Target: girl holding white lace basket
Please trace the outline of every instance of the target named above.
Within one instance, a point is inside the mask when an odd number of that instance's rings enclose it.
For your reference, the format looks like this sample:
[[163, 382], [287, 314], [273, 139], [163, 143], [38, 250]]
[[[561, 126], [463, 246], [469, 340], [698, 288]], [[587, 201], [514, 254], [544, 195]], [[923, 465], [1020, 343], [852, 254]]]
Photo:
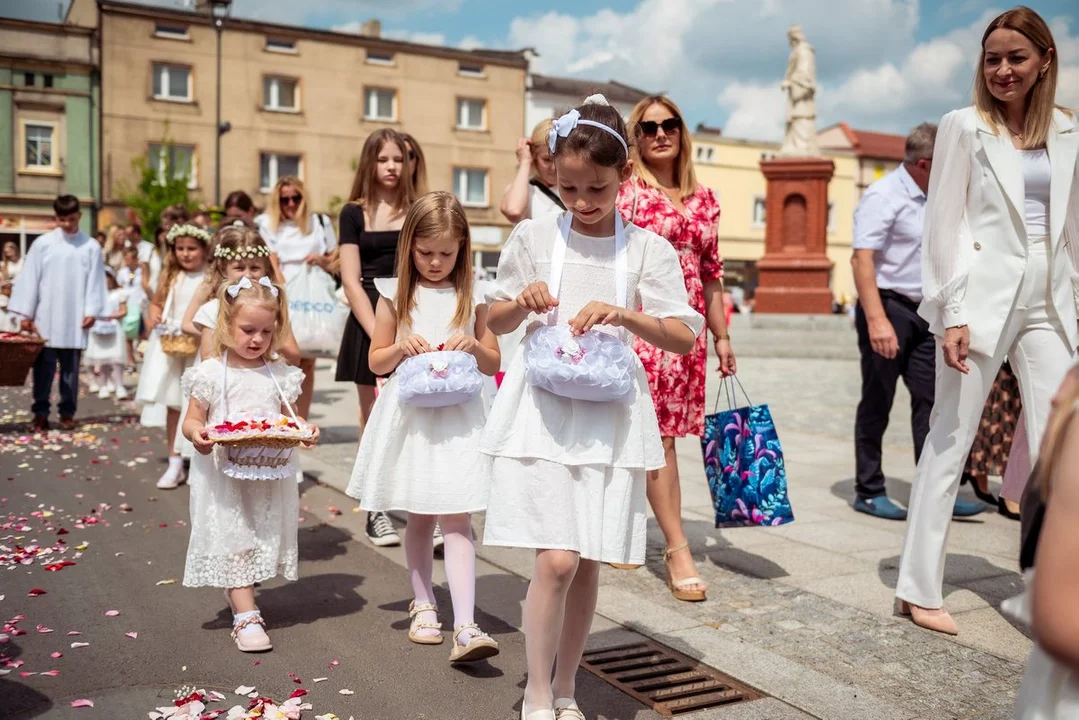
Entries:
[[313, 445], [319, 438], [318, 428], [297, 417], [293, 408], [302, 386], [303, 372], [273, 358], [288, 326], [287, 303], [282, 290], [265, 277], [253, 281], [245, 275], [235, 284], [222, 287], [218, 295], [219, 307], [213, 342], [214, 355], [183, 374], [183, 390], [190, 397], [182, 431], [197, 452], [190, 469], [191, 530], [183, 583], [186, 587], [222, 587], [234, 616], [232, 638], [242, 652], [259, 652], [273, 649], [255, 601], [254, 584], [282, 575], [289, 580], [297, 580], [298, 489], [294, 479], [296, 467], [295, 447]]
[[535, 549], [537, 555], [524, 611], [528, 677], [522, 708], [523, 720], [584, 720], [575, 698], [575, 679], [595, 610], [600, 562], [644, 564], [646, 539], [646, 473], [664, 465], [664, 453], [645, 371], [632, 348], [633, 335], [669, 352], [689, 353], [704, 319], [690, 306], [678, 257], [671, 244], [657, 234], [623, 222], [615, 206], [620, 186], [630, 175], [625, 126], [618, 112], [597, 95], [555, 121], [549, 141], [557, 172], [559, 193], [568, 210], [524, 221], [517, 225], [502, 252], [487, 325], [500, 335], [527, 324], [524, 345], [511, 364], [493, 404], [480, 448], [493, 458], [484, 543]]
[[490, 462], [478, 451], [487, 413], [482, 391], [485, 376], [491, 377], [499, 370], [500, 354], [496, 337], [486, 329], [487, 304], [475, 295], [469, 228], [463, 209], [451, 192], [432, 192], [412, 203], [401, 231], [397, 257], [397, 278], [374, 279], [379, 296], [369, 358], [370, 369], [379, 376], [393, 373], [376, 400], [362, 436], [347, 494], [359, 500], [362, 508], [373, 512], [406, 511], [405, 552], [414, 598], [410, 606], [409, 641], [427, 646], [445, 642], [432, 588], [433, 536], [437, 521], [444, 535], [445, 567], [453, 607], [454, 629], [450, 663], [474, 662], [498, 654], [498, 644], [474, 623], [475, 557], [470, 514], [487, 508]]

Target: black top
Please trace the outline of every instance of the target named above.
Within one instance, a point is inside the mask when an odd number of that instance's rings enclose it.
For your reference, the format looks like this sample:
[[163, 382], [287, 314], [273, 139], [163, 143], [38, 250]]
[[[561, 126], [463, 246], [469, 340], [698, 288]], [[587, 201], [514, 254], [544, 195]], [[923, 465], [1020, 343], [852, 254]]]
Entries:
[[378, 231], [366, 231], [363, 209], [357, 204], [349, 203], [342, 209], [339, 220], [340, 230], [340, 244], [356, 244], [359, 249], [363, 282], [364, 286], [370, 289], [374, 289], [373, 280], [377, 278], [395, 277], [396, 272], [396, 255], [400, 230]]

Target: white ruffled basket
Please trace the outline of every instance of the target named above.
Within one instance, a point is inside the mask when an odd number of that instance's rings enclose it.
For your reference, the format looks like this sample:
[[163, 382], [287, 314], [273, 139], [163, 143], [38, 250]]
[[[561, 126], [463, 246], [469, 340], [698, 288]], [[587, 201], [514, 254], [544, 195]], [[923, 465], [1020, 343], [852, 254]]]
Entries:
[[539, 328], [527, 340], [524, 354], [526, 379], [531, 385], [566, 398], [595, 402], [632, 401], [636, 384], [636, 365], [633, 351], [616, 336], [594, 330], [575, 338], [567, 324]]
[[413, 407], [432, 408], [448, 407], [466, 402], [478, 394], [483, 386], [483, 377], [478, 368], [476, 359], [472, 354], [459, 351], [436, 351], [408, 358], [400, 364], [396, 372], [398, 383], [398, 399], [401, 404]]
[[[221, 471], [229, 477], [241, 480], [278, 480], [293, 476], [294, 472], [289, 466], [295, 447], [275, 447], [264, 445], [240, 444], [228, 444], [220, 443], [219, 447], [223, 456], [220, 462]], [[255, 417], [247, 413], [236, 413], [225, 419], [229, 422], [235, 423], [246, 420], [265, 420], [273, 423], [287, 416], [265, 416]]]

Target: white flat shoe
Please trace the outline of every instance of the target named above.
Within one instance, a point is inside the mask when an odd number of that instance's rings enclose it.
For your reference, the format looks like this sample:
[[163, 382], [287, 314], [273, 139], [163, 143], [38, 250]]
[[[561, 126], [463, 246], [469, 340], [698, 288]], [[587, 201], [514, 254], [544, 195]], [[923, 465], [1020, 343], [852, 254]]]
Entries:
[[555, 700], [555, 709], [554, 711], [556, 720], [587, 720], [574, 699], [570, 698], [560, 698]]
[[522, 711], [521, 720], [557, 720], [554, 709], [543, 709], [530, 712], [527, 716], [524, 713], [523, 708]]

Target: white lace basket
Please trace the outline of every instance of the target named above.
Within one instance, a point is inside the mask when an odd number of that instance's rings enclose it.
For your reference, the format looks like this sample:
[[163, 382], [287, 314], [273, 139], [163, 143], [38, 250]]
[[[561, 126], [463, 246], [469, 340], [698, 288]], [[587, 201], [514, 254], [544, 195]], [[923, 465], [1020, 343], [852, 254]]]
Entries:
[[[636, 361], [633, 351], [624, 340], [624, 330], [615, 335], [593, 329], [575, 338], [567, 324], [552, 324], [535, 330], [528, 338], [524, 347], [525, 378], [533, 386], [562, 397], [593, 402], [629, 402], [633, 400], [636, 383]], [[618, 306], [625, 307], [627, 302], [627, 266], [625, 229], [620, 217], [616, 212], [616, 289]], [[572, 214], [566, 211], [552, 257], [549, 290], [554, 297], [558, 296]], [[557, 316], [556, 310], [549, 314], [553, 322]]]
[[432, 408], [448, 407], [466, 402], [478, 394], [483, 386], [483, 377], [478, 368], [476, 359], [472, 354], [459, 351], [436, 351], [408, 358], [399, 365], [396, 372], [398, 383], [398, 399], [401, 404], [413, 407]]

